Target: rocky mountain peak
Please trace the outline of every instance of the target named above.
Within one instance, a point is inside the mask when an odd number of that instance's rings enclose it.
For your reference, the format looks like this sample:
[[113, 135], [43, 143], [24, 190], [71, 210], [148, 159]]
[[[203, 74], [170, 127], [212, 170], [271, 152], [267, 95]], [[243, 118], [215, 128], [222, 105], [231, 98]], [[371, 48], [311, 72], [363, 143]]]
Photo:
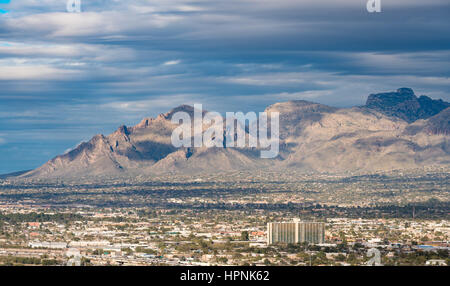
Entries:
[[180, 112], [185, 112], [192, 116], [193, 116], [194, 112], [194, 107], [193, 107], [189, 105], [181, 105], [175, 108], [174, 108], [168, 112], [163, 114], [161, 114], [158, 116], [158, 120], [159, 119], [171, 120], [172, 117], [175, 113]]
[[400, 96], [404, 96], [406, 97], [410, 96], [414, 96], [414, 92], [413, 89], [405, 87], [401, 88], [400, 88], [396, 91]]
[[118, 134], [124, 135], [127, 136], [130, 134], [130, 130], [128, 129], [126, 125], [121, 125], [123, 126], [120, 126], [116, 132]]
[[294, 113], [298, 115], [308, 113], [332, 112], [338, 109], [333, 107], [332, 107], [313, 102], [302, 100], [291, 100], [291, 101], [276, 103], [269, 106], [264, 110], [269, 113], [272, 112], [280, 112], [281, 115], [285, 114]]
[[418, 98], [412, 89], [404, 87], [398, 89], [394, 92], [371, 94], [367, 99], [365, 107], [376, 110], [386, 115], [390, 116], [397, 117], [411, 123], [419, 119], [426, 119], [435, 115], [450, 106], [450, 103], [440, 100], [435, 100], [423, 95]]

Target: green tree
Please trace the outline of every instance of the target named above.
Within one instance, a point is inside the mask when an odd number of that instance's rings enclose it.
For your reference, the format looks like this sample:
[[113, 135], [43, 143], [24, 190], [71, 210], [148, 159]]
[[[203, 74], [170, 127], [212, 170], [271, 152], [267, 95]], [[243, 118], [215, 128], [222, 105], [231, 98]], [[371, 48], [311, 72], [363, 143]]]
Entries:
[[241, 234], [241, 240], [244, 241], [248, 241], [249, 239], [249, 235], [248, 231], [242, 231]]

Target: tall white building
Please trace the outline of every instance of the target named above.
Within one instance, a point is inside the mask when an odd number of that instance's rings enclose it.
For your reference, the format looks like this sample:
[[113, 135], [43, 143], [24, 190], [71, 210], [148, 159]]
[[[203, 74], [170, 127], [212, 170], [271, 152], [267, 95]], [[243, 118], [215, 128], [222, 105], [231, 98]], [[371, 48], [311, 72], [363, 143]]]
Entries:
[[267, 224], [267, 244], [273, 244], [278, 242], [287, 243], [296, 243], [307, 242], [313, 244], [317, 244], [324, 243], [325, 239], [325, 223], [321, 222], [303, 222], [296, 221], [292, 222], [275, 222]]

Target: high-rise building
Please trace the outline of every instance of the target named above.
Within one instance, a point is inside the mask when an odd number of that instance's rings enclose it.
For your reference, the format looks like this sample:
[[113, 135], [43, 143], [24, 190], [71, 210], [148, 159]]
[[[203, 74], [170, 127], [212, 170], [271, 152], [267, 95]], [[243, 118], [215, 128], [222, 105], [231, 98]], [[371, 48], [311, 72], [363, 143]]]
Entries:
[[275, 222], [267, 224], [267, 244], [273, 244], [278, 242], [287, 243], [296, 243], [307, 242], [313, 244], [317, 244], [324, 243], [325, 231], [325, 224], [322, 222], [305, 222], [296, 221], [292, 222]]

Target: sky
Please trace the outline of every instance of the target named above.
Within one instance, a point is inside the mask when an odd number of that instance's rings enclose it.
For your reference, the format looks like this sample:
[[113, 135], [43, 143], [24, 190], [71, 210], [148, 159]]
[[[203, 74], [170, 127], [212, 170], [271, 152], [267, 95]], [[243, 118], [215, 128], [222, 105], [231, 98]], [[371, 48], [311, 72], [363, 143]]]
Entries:
[[0, 174], [35, 168], [97, 134], [109, 134], [123, 124], [133, 126], [145, 117], [153, 117], [181, 104], [201, 103], [205, 109], [218, 112], [261, 111], [274, 102], [302, 99], [339, 107], [362, 105], [369, 94], [395, 90], [401, 87], [410, 87], [418, 94], [450, 101], [450, 0], [381, 0], [382, 13], [368, 13], [365, 0], [194, 0], [81, 0], [81, 13], [67, 13], [65, 0], [0, 0]]

